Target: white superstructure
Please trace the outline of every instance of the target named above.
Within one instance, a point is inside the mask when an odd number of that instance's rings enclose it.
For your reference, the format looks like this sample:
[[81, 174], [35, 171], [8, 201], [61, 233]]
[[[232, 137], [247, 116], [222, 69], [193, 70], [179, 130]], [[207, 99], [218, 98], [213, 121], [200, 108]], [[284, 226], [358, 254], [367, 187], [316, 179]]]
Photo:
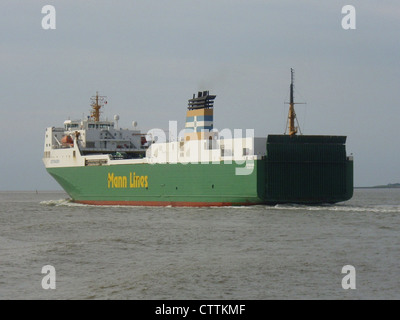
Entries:
[[[151, 136], [136, 129], [137, 123], [133, 122], [133, 129], [124, 129], [116, 127], [120, 116], [114, 116], [114, 121], [100, 121], [99, 113], [102, 97], [96, 96], [95, 101], [92, 105], [93, 109], [92, 115], [82, 120], [65, 120], [63, 127], [47, 127], [45, 134], [44, 156], [43, 160], [47, 168], [56, 167], [88, 166], [147, 163], [151, 164], [162, 163], [230, 163], [234, 161], [240, 163], [247, 161], [260, 159], [266, 155], [266, 138], [242, 137], [233, 137], [224, 130], [221, 135], [217, 132], [202, 128], [201, 131], [196, 129], [189, 130], [179, 141], [153, 142]], [[212, 116], [207, 125], [212, 128]], [[190, 127], [191, 123], [187, 121], [186, 128]]]

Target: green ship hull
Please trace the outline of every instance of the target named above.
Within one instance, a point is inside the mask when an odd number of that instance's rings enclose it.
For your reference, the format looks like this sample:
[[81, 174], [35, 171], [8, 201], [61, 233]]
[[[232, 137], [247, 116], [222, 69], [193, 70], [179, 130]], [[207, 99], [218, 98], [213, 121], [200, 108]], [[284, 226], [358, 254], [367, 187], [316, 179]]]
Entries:
[[303, 136], [269, 135], [267, 142], [267, 155], [255, 161], [250, 174], [244, 175], [236, 175], [236, 168], [243, 168], [245, 164], [230, 163], [184, 164], [180, 163], [148, 164], [127, 164], [47, 168], [47, 170], [63, 188], [75, 202], [87, 204], [106, 205], [175, 206], [217, 206], [292, 203], [309, 204], [332, 203], [346, 201], [353, 196], [353, 160], [345, 155], [345, 137], [331, 136]]

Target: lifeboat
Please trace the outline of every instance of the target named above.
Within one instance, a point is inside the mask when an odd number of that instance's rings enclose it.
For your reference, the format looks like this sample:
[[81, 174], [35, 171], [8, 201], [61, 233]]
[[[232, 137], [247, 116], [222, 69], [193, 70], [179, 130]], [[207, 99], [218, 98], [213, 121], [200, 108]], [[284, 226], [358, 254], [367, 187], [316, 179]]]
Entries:
[[61, 140], [62, 145], [65, 146], [72, 147], [73, 145], [73, 138], [72, 140], [71, 136], [67, 135], [65, 136], [63, 136]]

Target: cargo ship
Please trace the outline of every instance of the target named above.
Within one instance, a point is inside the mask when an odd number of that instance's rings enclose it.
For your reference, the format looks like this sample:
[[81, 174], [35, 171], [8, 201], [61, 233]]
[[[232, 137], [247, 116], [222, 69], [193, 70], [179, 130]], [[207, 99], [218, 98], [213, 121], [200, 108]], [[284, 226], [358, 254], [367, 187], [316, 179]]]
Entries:
[[227, 206], [293, 204], [317, 204], [342, 202], [350, 199], [353, 194], [353, 157], [346, 154], [346, 136], [303, 135], [299, 130], [295, 112], [293, 70], [291, 69], [290, 96], [287, 132], [280, 134], [271, 134], [266, 137], [254, 137], [254, 131], [246, 130], [246, 136], [233, 134], [228, 130], [218, 132], [213, 126], [214, 96], [207, 91], [198, 92], [188, 102], [184, 134], [179, 137], [157, 141], [149, 132], [141, 132], [134, 121], [132, 129], [118, 128], [119, 115], [114, 116], [114, 122], [100, 118], [101, 109], [107, 101], [105, 96], [94, 95], [91, 99], [91, 115], [79, 120], [65, 120], [63, 126], [46, 128], [43, 161], [48, 172], [68, 194], [74, 202], [93, 205], [172, 206]]

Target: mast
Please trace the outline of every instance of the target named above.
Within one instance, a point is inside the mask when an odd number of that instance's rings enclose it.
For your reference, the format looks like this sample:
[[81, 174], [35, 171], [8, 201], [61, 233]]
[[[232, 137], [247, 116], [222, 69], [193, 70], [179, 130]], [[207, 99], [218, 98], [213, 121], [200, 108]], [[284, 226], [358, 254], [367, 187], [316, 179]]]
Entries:
[[291, 75], [290, 94], [289, 113], [288, 117], [289, 123], [289, 135], [292, 136], [297, 134], [297, 128], [295, 127], [296, 113], [295, 115], [294, 104], [294, 71], [292, 67], [291, 69]]
[[106, 97], [104, 96], [99, 96], [97, 90], [96, 92], [96, 96], [95, 96], [91, 98], [92, 102], [91, 104], [92, 108], [91, 112], [91, 116], [96, 122], [100, 121], [100, 110], [104, 103], [108, 103], [105, 100]]

